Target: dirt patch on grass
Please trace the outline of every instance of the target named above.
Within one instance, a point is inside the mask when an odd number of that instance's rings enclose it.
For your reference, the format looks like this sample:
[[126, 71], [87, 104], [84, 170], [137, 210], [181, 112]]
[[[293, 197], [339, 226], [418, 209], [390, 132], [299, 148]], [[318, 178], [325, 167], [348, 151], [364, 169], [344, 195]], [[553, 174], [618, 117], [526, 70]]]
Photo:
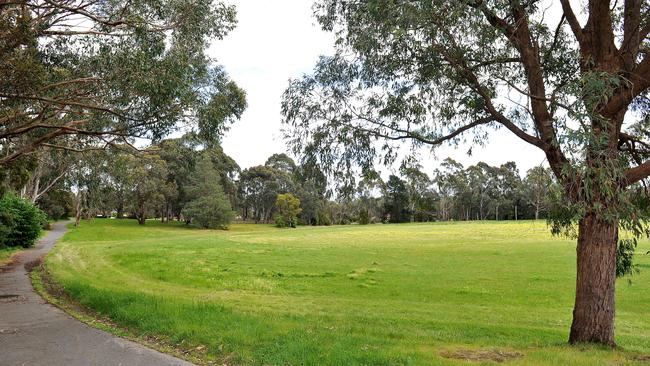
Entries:
[[518, 352], [495, 349], [457, 349], [455, 350], [445, 350], [439, 353], [442, 358], [479, 362], [490, 361], [501, 363], [518, 359], [524, 356], [522, 353]]
[[632, 357], [632, 360], [635, 361], [650, 363], [650, 355], [639, 355]]
[[28, 273], [32, 271], [35, 267], [39, 267], [42, 263], [42, 258], [39, 258], [39, 259], [25, 263], [24, 266], [25, 269]]
[[18, 251], [10, 256], [10, 257], [4, 260], [0, 261], [0, 273], [6, 272], [12, 269], [19, 261], [21, 253], [22, 252]]

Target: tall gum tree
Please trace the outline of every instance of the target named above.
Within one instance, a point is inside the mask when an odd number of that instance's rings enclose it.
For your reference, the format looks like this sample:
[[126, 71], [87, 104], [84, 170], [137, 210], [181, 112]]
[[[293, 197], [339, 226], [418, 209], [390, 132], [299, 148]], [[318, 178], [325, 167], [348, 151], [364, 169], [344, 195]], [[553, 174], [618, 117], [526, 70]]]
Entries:
[[0, 168], [4, 169], [44, 148], [79, 152], [109, 147], [129, 146], [136, 138], [158, 141], [180, 127], [197, 132], [205, 141], [217, 141], [232, 122], [240, 117], [246, 106], [245, 94], [205, 52], [211, 41], [225, 37], [236, 26], [235, 7], [218, 0], [17, 0], [0, 2]]
[[[645, 210], [637, 196], [630, 193], [650, 174], [648, 142], [650, 67], [649, 45], [650, 3], [641, 0], [609, 1], [462, 0], [458, 1], [358, 0], [320, 0], [315, 6], [315, 14], [323, 29], [336, 35], [335, 55], [319, 59], [314, 72], [291, 82], [282, 99], [286, 138], [293, 149], [307, 159], [316, 159], [335, 176], [351, 175], [355, 168], [368, 169], [379, 160], [393, 162], [400, 142], [410, 141], [416, 148], [458, 142], [486, 143], [492, 130], [504, 129], [543, 152], [558, 182], [562, 185], [564, 206], [552, 222], [554, 233], [577, 233], [577, 284], [570, 343], [590, 342], [614, 346], [615, 286], [617, 273], [630, 272], [616, 264], [628, 264], [637, 238], [645, 232]], [[619, 227], [633, 236], [619, 239]]]

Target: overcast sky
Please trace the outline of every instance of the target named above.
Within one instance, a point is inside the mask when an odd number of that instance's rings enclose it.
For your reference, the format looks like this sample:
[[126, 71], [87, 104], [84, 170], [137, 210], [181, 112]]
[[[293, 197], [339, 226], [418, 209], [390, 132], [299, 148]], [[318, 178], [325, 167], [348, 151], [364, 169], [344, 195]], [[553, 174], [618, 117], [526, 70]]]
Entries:
[[[274, 153], [285, 152], [287, 148], [279, 132], [282, 127], [280, 109], [281, 96], [290, 78], [296, 78], [311, 71], [319, 55], [331, 54], [333, 39], [331, 35], [321, 31], [312, 15], [312, 0], [230, 0], [238, 9], [238, 26], [226, 39], [214, 43], [209, 51], [225, 68], [230, 75], [247, 93], [248, 107], [241, 120], [235, 124], [225, 138], [223, 144], [224, 151], [235, 159], [242, 168], [263, 164], [268, 156]], [[523, 174], [527, 169], [544, 163], [543, 153], [504, 131], [493, 133], [486, 148], [475, 147], [471, 158], [466, 155], [469, 146], [462, 146], [457, 149], [447, 148], [437, 149], [435, 158], [429, 151], [422, 150], [422, 161], [425, 171], [430, 174], [444, 158], [450, 157], [465, 164], [473, 164], [481, 160], [495, 166], [510, 161], [515, 161]]]

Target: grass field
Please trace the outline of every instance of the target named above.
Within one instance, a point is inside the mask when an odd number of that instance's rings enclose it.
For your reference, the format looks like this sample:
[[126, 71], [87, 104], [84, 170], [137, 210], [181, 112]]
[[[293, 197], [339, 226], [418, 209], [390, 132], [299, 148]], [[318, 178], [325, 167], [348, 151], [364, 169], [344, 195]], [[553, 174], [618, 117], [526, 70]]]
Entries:
[[[551, 237], [544, 222], [495, 222], [316, 227], [285, 230], [259, 225], [234, 225], [230, 231], [201, 231], [177, 225], [148, 222], [146, 227], [139, 227], [135, 221], [96, 220], [71, 230], [46, 260], [47, 270], [77, 301], [142, 336], [159, 335], [172, 344], [180, 343], [186, 347], [199, 347], [205, 361], [249, 365], [434, 365], [491, 364], [501, 359], [517, 365], [644, 365], [650, 352], [650, 256], [638, 255], [641, 275], [619, 281], [617, 291], [617, 350], [566, 346], [574, 294], [575, 268], [575, 243]], [[647, 252], [650, 247], [644, 240], [638, 252]]]

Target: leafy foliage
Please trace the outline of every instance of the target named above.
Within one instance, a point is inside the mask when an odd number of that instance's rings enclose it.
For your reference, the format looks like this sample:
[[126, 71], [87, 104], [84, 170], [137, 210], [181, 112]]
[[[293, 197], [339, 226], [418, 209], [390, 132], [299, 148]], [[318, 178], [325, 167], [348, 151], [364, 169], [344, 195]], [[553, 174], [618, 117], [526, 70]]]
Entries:
[[241, 174], [239, 182], [239, 191], [242, 198], [243, 219], [251, 219], [257, 222], [269, 222], [273, 216], [274, 205], [278, 195], [293, 191], [295, 187], [292, 177], [288, 172], [274, 168], [275, 167], [266, 165], [252, 167], [244, 170]]
[[638, 242], [636, 238], [625, 239], [619, 240], [618, 245], [616, 259], [616, 271], [617, 277], [622, 277], [627, 275], [631, 275], [636, 272], [639, 272], [633, 262], [633, 257], [637, 247]]
[[6, 165], [44, 146], [75, 151], [129, 143], [135, 137], [158, 140], [178, 128], [180, 123], [195, 131], [205, 140], [217, 141], [232, 121], [240, 117], [246, 106], [245, 94], [204, 52], [211, 40], [223, 38], [236, 24], [234, 7], [217, 0], [105, 1], [80, 0], [61, 3], [30, 1], [0, 5], [0, 24], [4, 30], [0, 36], [0, 111], [3, 116], [0, 131], [0, 165]]
[[409, 201], [409, 197], [406, 185], [404, 181], [395, 175], [391, 175], [386, 184], [386, 199], [385, 204], [386, 219], [388, 222], [395, 223], [407, 222], [410, 220]]
[[40, 235], [43, 224], [46, 223], [46, 215], [32, 203], [26, 200], [22, 199], [11, 193], [7, 193], [0, 198], [0, 248], [5, 247], [32, 247]]
[[205, 153], [198, 163], [195, 171], [191, 179], [191, 184], [188, 190], [188, 195], [193, 198], [184, 206], [183, 215], [189, 219], [191, 223], [200, 227], [212, 229], [217, 228], [221, 228], [225, 229], [230, 223], [234, 215], [231, 205], [222, 188], [219, 174], [213, 166], [209, 156]]
[[298, 216], [302, 210], [300, 207], [300, 200], [291, 193], [278, 194], [275, 204], [276, 211], [275, 218], [275, 225], [280, 228], [290, 227], [295, 228], [298, 223]]

